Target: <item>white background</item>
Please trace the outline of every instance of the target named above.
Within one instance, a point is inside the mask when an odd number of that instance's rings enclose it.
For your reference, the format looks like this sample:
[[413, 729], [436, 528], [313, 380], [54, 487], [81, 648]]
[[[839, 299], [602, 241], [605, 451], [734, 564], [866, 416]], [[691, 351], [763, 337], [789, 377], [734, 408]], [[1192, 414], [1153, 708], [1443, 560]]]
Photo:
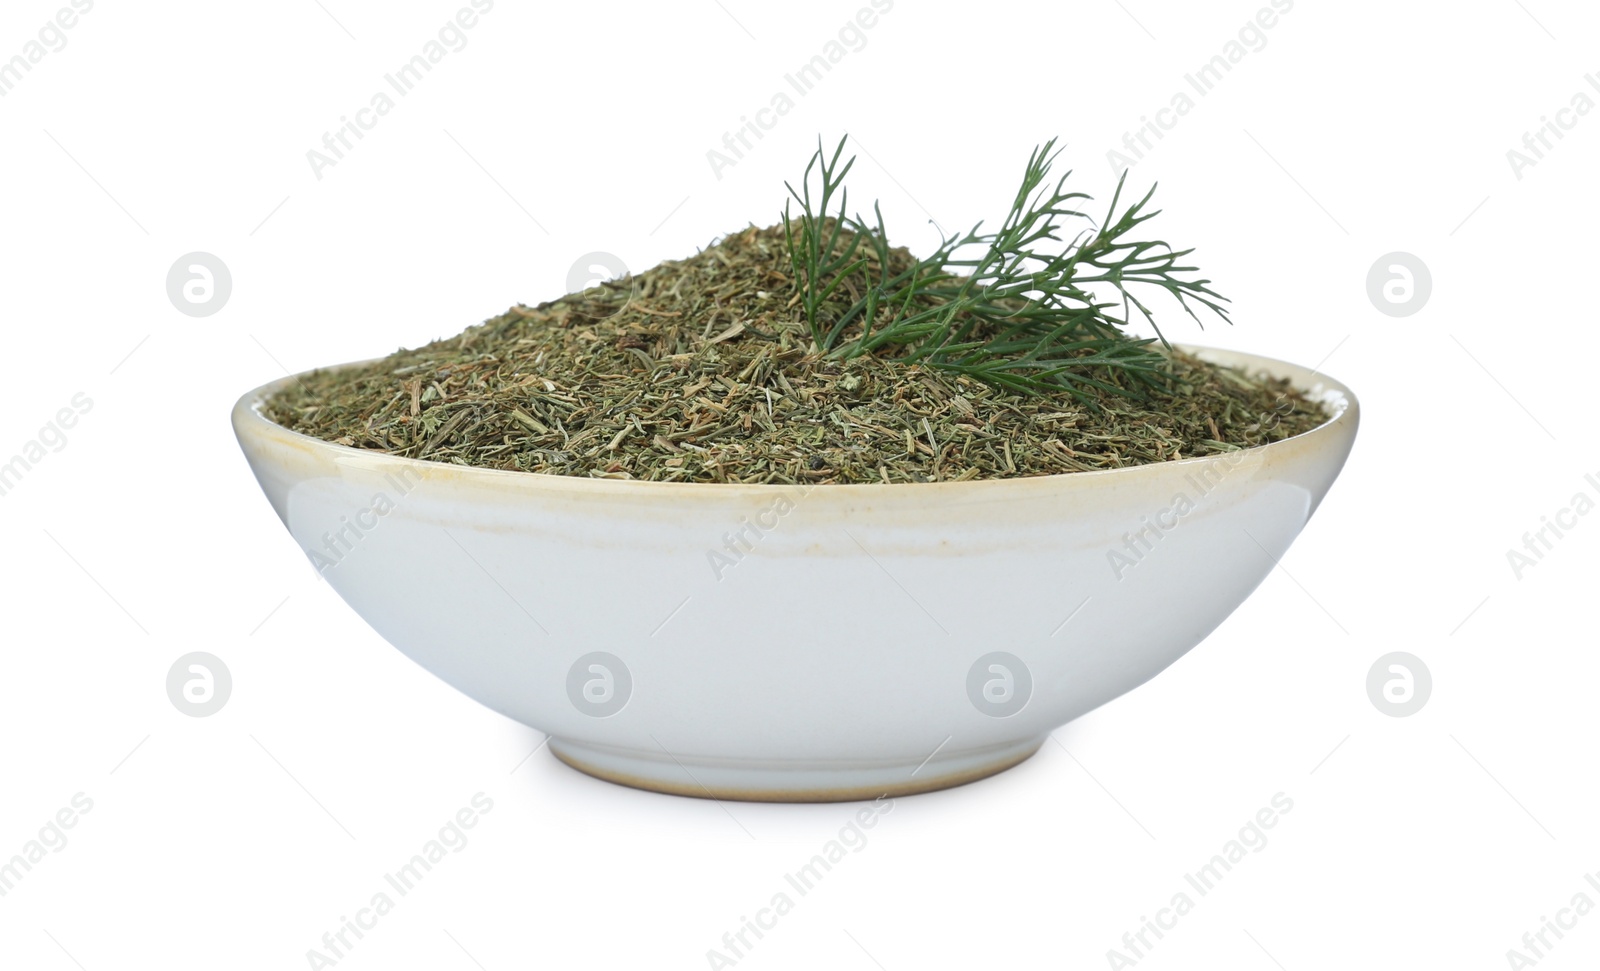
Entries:
[[[340, 961], [339, 968], [697, 968], [849, 820], [856, 807], [726, 804], [642, 793], [588, 779], [535, 750], [543, 736], [470, 702], [389, 648], [319, 580], [258, 493], [226, 422], [236, 396], [277, 376], [447, 336], [510, 305], [558, 296], [578, 255], [603, 249], [641, 270], [776, 213], [818, 136], [855, 138], [854, 195], [881, 197], [894, 241], [924, 252], [943, 227], [999, 216], [1033, 144], [1059, 133], [1078, 187], [1103, 195], [1114, 182], [1107, 156], [1266, 4], [1144, 0], [992, 5], [897, 2], [810, 94], [719, 179], [706, 156], [866, 3], [764, 4], [751, 0], [572, 5], [503, 1], [340, 162], [316, 176], [306, 157], [466, 2], [99, 3], [0, 100], [0, 462], [22, 449], [80, 391], [94, 407], [0, 502], [0, 860], [18, 852], [78, 792], [94, 801], [68, 836], [0, 900], [0, 966], [19, 969], [294, 968], [479, 791], [495, 805], [455, 853]], [[1519, 580], [1505, 556], [1596, 479], [1594, 267], [1600, 112], [1585, 116], [1519, 179], [1506, 154], [1600, 73], [1600, 12], [1578, 2], [1490, 0], [1460, 4], [1302, 1], [1129, 172], [1136, 189], [1158, 180], [1163, 235], [1188, 246], [1237, 306], [1234, 327], [1172, 323], [1178, 337], [1321, 366], [1361, 396], [1364, 424], [1344, 475], [1280, 568], [1208, 641], [1144, 688], [1066, 727], [1032, 760], [987, 782], [900, 800], [855, 852], [738, 962], [740, 968], [1108, 967], [1108, 955], [1280, 791], [1294, 810], [1137, 965], [1142, 968], [1506, 968], [1523, 935], [1567, 905], [1600, 866], [1594, 774], [1597, 514], [1586, 517]], [[163, 686], [173, 660], [198, 649], [223, 657], [235, 681], [228, 706], [206, 719], [176, 711]], [[169, 267], [191, 250], [217, 254], [233, 272], [231, 300], [213, 317], [180, 315], [163, 289]], [[1433, 697], [1417, 715], [1391, 718], [1367, 699], [1367, 668], [1394, 649], [1418, 654], [1433, 672]], [[1412, 317], [1385, 316], [1367, 298], [1367, 270], [1389, 251], [1414, 253], [1432, 270], [1432, 299]], [[0, 60], [20, 52], [65, 0], [9, 0], [0, 12]], [[1600, 961], [1600, 910], [1580, 919], [1537, 966], [1582, 969]]]

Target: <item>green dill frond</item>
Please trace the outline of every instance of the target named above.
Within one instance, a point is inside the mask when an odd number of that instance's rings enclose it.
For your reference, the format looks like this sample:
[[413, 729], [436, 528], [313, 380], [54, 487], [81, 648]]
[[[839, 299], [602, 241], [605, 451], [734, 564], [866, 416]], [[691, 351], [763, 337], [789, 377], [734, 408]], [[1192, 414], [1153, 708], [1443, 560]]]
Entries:
[[[981, 223], [944, 239], [928, 257], [917, 261], [889, 247], [880, 207], [873, 205], [874, 222], [850, 214], [844, 182], [855, 160], [843, 158], [844, 138], [829, 156], [820, 144], [783, 211], [783, 224], [800, 307], [818, 353], [840, 360], [871, 355], [919, 363], [1027, 395], [1065, 392], [1087, 401], [1090, 388], [1129, 396], [1168, 382], [1169, 358], [1150, 345], [1167, 342], [1141, 292], [1164, 290], [1199, 324], [1198, 307], [1227, 320], [1226, 300], [1186, 261], [1193, 249], [1176, 250], [1163, 240], [1140, 240], [1138, 229], [1160, 212], [1147, 209], [1155, 189], [1119, 211], [1127, 173], [1119, 180], [1104, 219], [1098, 225], [1083, 208], [1093, 197], [1065, 189], [1070, 171], [1052, 181], [1049, 174], [1059, 154], [1054, 138], [1033, 150], [1011, 207], [997, 230], [985, 232]], [[1155, 329], [1157, 339], [1138, 338], [1126, 332], [1134, 311]]]

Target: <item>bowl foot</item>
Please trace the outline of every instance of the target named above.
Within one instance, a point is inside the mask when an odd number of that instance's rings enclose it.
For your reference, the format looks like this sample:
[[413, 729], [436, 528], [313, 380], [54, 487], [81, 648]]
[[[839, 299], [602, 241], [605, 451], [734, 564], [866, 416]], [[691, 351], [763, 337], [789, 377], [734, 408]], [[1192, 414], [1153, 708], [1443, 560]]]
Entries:
[[988, 777], [1021, 763], [1037, 751], [1045, 738], [1041, 736], [983, 748], [951, 751], [942, 746], [931, 758], [902, 761], [796, 760], [741, 760], [670, 755], [664, 751], [650, 752], [551, 738], [548, 748], [565, 764], [596, 778], [644, 790], [686, 796], [724, 800], [779, 802], [831, 802], [871, 800], [885, 795], [893, 797], [945, 789]]

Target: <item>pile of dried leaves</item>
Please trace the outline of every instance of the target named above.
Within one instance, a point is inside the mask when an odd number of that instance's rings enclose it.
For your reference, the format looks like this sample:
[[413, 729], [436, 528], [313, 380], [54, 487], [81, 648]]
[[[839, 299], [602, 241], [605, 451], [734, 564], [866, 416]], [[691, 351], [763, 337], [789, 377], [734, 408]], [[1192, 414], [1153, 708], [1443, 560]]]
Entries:
[[844, 362], [817, 357], [801, 313], [781, 226], [733, 234], [694, 257], [532, 308], [520, 306], [456, 336], [361, 366], [313, 373], [270, 399], [266, 414], [289, 429], [346, 445], [434, 461], [527, 472], [664, 481], [771, 483], [896, 483], [1029, 476], [1104, 469], [1213, 454], [1288, 438], [1328, 420], [1323, 410], [1283, 382], [1247, 375], [1172, 352], [1173, 389], [1079, 401], [1066, 395], [1017, 395], [965, 377], [869, 355]]

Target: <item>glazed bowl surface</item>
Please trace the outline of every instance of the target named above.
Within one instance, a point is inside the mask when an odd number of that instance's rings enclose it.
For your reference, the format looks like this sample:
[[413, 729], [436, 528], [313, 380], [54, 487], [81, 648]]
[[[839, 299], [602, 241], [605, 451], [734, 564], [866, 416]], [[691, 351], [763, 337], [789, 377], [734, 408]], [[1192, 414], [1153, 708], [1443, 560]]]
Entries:
[[947, 787], [1000, 771], [1035, 752], [1050, 731], [1147, 681], [1205, 638], [1261, 582], [1305, 525], [1341, 469], [1358, 430], [1359, 406], [1348, 388], [1310, 369], [1237, 352], [1189, 348], [1212, 361], [1285, 378], [1327, 405], [1331, 419], [1292, 439], [1218, 456], [1067, 475], [945, 483], [811, 486], [659, 483], [517, 473], [414, 460], [329, 443], [291, 431], [264, 417], [261, 404], [293, 376], [241, 397], [231, 416], [238, 440], [260, 486], [289, 532], [339, 595], [389, 643], [449, 684], [500, 713], [550, 734], [552, 753], [582, 771], [625, 784], [693, 796], [804, 801], [871, 798]]

